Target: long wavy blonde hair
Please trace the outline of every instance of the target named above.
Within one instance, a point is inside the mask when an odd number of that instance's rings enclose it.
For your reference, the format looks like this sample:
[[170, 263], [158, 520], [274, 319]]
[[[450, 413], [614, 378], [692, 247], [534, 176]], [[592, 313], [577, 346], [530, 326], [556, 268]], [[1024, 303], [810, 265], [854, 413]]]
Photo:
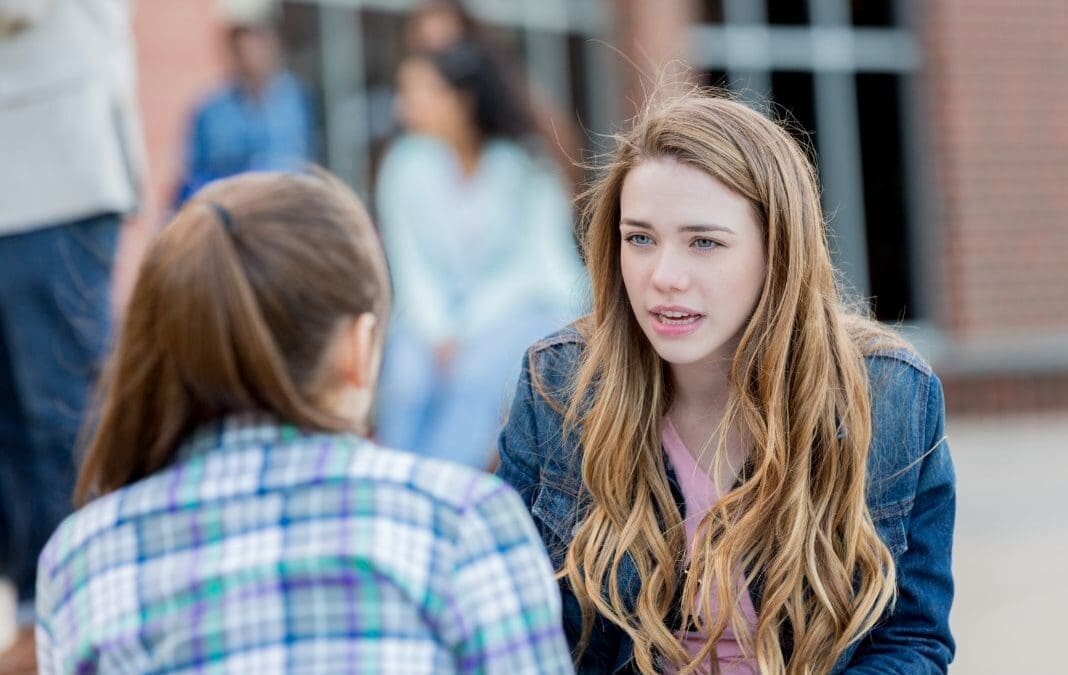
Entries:
[[[633, 638], [635, 663], [644, 673], [655, 672], [665, 658], [685, 672], [716, 671], [715, 647], [728, 625], [763, 673], [824, 673], [849, 645], [870, 630], [895, 597], [895, 571], [890, 552], [877, 535], [864, 495], [872, 421], [864, 350], [898, 340], [884, 328], [842, 307], [830, 258], [815, 171], [799, 144], [780, 126], [747, 107], [722, 96], [696, 90], [649, 105], [619, 142], [615, 155], [585, 196], [583, 248], [592, 280], [593, 313], [580, 324], [588, 345], [574, 382], [565, 424], [580, 431], [588, 508], [567, 551], [561, 575], [567, 579], [583, 609], [583, 631], [576, 658], [582, 657], [597, 612]], [[735, 429], [751, 441], [748, 463], [739, 482], [702, 520], [688, 570], [683, 570], [686, 542], [680, 513], [669, 486], [661, 443], [661, 421], [673, 400], [667, 370], [642, 333], [629, 305], [620, 270], [620, 193], [625, 176], [637, 163], [650, 158], [671, 158], [704, 171], [749, 200], [763, 221], [768, 272], [754, 314], [743, 330], [730, 370], [728, 403], [720, 429]], [[702, 652], [692, 658], [674, 633], [673, 609], [708, 637]], [[619, 589], [618, 569], [629, 555], [642, 582], [635, 605], [626, 604]], [[755, 635], [743, 621], [738, 602], [759, 577], [762, 589]], [[720, 611], [714, 612], [703, 589], [716, 589]], [[728, 433], [721, 433], [716, 451], [723, 456]], [[779, 635], [787, 628], [793, 645], [784, 645]], [[675, 606], [681, 576], [681, 607]]]

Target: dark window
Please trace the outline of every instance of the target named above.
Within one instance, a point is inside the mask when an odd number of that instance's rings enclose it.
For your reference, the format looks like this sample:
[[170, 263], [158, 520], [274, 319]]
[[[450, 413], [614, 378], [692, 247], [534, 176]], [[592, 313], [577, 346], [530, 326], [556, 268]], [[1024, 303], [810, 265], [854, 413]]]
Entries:
[[318, 153], [316, 160], [320, 162], [324, 161], [326, 155], [327, 141], [325, 137], [323, 88], [321, 65], [320, 9], [315, 6], [289, 2], [283, 4], [279, 25], [279, 35], [286, 54], [287, 66], [302, 82], [307, 88], [313, 104], [315, 142]]
[[864, 27], [891, 27], [897, 25], [895, 0], [851, 0], [852, 25]]
[[792, 25], [804, 25], [809, 23], [808, 0], [767, 0], [767, 20], [769, 24]]
[[699, 80], [702, 85], [715, 87], [723, 89], [731, 89], [730, 82], [728, 78], [728, 74], [725, 70], [719, 69], [713, 69], [702, 72], [699, 77]]
[[379, 158], [389, 141], [399, 130], [399, 120], [395, 117], [396, 72], [405, 55], [403, 38], [404, 34], [405, 17], [399, 14], [372, 10], [363, 10], [360, 16], [364, 38], [363, 45], [365, 100], [364, 124], [371, 143], [372, 164], [376, 166]]
[[366, 82], [369, 87], [380, 86], [390, 88], [394, 85], [395, 71], [404, 56], [404, 32], [405, 18], [399, 14], [368, 10], [364, 10], [361, 16], [362, 27], [365, 38], [363, 42], [363, 55], [366, 71]]
[[587, 39], [579, 34], [569, 34], [567, 38], [570, 68], [569, 73], [569, 88], [572, 96], [571, 110], [565, 111], [576, 123], [590, 124], [588, 115], [589, 107], [588, 94], [590, 93], [585, 81], [585, 74], [587, 69], [586, 56]]
[[723, 23], [724, 19], [723, 0], [701, 0], [698, 9], [698, 21], [705, 23]]
[[915, 318], [910, 269], [909, 213], [905, 194], [900, 91], [902, 78], [897, 74], [866, 73], [856, 75], [856, 83], [862, 162], [864, 205], [871, 295], [876, 316], [881, 320], [892, 322]]
[[816, 159], [816, 117], [814, 95], [814, 77], [812, 71], [776, 71], [771, 74], [773, 107], [772, 113], [785, 124], [792, 134], [801, 142], [810, 158]]

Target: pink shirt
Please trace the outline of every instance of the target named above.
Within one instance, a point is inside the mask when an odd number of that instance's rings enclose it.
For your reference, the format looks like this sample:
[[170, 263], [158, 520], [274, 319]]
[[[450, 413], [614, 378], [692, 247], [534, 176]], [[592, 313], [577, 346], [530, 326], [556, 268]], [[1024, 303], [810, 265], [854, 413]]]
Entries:
[[[698, 465], [690, 451], [686, 448], [671, 421], [666, 416], [662, 423], [662, 441], [667, 457], [675, 472], [685, 503], [686, 516], [684, 521], [687, 543], [687, 564], [692, 552], [696, 530], [703, 517], [719, 498], [714, 483]], [[729, 624], [716, 647], [720, 675], [755, 675], [758, 671], [755, 658], [744, 658], [740, 647]], [[684, 631], [678, 635], [691, 655], [696, 655], [704, 645], [706, 637], [703, 633]], [[757, 617], [751, 598], [746, 592], [740, 600], [741, 610], [751, 630], [755, 632]], [[678, 671], [669, 665], [664, 672], [672, 675]], [[711, 605], [714, 609], [718, 604], [714, 596]]]

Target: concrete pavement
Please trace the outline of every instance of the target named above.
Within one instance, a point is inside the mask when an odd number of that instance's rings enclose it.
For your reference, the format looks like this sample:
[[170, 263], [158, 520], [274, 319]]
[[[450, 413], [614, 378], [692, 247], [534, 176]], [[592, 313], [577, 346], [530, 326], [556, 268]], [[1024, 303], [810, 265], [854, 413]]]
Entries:
[[953, 565], [957, 590], [951, 621], [958, 643], [958, 657], [950, 672], [965, 675], [1020, 673], [1053, 675], [1068, 672], [1063, 641], [1068, 622], [1064, 615], [1068, 600], [1068, 412], [1060, 415], [1012, 419], [950, 420], [948, 431], [958, 477], [958, 513]]

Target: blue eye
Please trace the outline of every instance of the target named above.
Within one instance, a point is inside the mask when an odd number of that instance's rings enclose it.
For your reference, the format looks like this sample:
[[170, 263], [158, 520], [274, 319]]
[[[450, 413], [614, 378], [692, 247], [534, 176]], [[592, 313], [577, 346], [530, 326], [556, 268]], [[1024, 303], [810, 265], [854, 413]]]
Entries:
[[651, 244], [652, 240], [647, 234], [636, 233], [627, 236], [626, 241], [638, 246], [646, 246]]
[[706, 250], [715, 248], [719, 246], [718, 242], [711, 239], [705, 238], [698, 238], [693, 241], [693, 244], [696, 248]]

